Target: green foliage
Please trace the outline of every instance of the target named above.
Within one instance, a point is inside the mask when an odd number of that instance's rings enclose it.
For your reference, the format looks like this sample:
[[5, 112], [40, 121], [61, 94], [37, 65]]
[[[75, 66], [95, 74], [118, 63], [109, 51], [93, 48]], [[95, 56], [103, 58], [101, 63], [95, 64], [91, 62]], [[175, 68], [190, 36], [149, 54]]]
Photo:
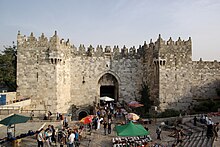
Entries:
[[148, 86], [144, 83], [142, 86], [142, 90], [140, 91], [141, 97], [139, 101], [139, 102], [145, 106], [137, 108], [136, 107], [136, 111], [138, 112], [139, 115], [140, 113], [141, 117], [150, 117], [149, 110], [151, 108], [151, 104], [149, 90]]
[[170, 109], [166, 109], [165, 111], [158, 114], [159, 119], [160, 118], [171, 117], [175, 117], [180, 115], [180, 112], [178, 110]]
[[216, 102], [212, 100], [209, 100], [201, 102], [193, 108], [195, 112], [207, 112], [205, 113], [210, 112], [214, 112], [218, 111], [218, 108], [220, 108], [220, 102]]
[[16, 91], [16, 76], [17, 58], [17, 50], [15, 45], [12, 46], [14, 47], [8, 46], [10, 47], [3, 47], [5, 48], [0, 55], [0, 85], [3, 87], [8, 89], [8, 91]]

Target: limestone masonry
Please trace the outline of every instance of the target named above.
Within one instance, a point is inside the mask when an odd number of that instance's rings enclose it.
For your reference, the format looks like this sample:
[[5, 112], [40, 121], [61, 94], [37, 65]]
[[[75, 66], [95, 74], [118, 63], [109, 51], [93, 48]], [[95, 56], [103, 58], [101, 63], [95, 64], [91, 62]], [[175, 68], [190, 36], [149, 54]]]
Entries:
[[160, 111], [168, 108], [181, 109], [187, 109], [192, 106], [193, 102], [200, 99], [217, 98], [216, 88], [220, 86], [220, 62], [214, 61], [192, 61], [192, 43], [190, 38], [186, 41], [179, 39], [174, 42], [171, 38], [166, 42], [159, 36], [156, 42], [145, 43], [137, 49], [134, 47], [128, 48], [115, 46], [112, 48], [109, 46], [103, 47], [99, 45], [95, 48], [90, 45], [88, 48], [81, 44], [78, 49], [68, 41], [60, 40], [56, 32], [49, 40], [42, 34], [38, 39], [34, 37], [33, 33], [28, 37], [22, 36], [19, 31], [17, 38], [17, 95], [31, 98], [31, 105], [32, 109], [45, 110], [50, 110], [53, 112], [70, 112], [72, 105], [81, 106], [93, 105], [95, 103], [99, 103], [99, 96], [109, 96], [113, 98], [117, 101], [129, 101], [140, 98], [140, 91], [144, 82], [146, 82], [150, 89], [151, 99], [153, 103]]

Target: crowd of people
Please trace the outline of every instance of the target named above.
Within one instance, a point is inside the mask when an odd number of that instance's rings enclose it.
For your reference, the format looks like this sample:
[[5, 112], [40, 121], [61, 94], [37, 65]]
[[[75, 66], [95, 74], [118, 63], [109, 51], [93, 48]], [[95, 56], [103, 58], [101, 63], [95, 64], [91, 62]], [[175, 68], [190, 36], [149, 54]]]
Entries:
[[[93, 117], [92, 122], [86, 125], [87, 128], [82, 124], [77, 127], [74, 128], [69, 126], [68, 119], [62, 115], [58, 113], [57, 114], [57, 120], [61, 121], [62, 125], [62, 129], [55, 130], [53, 126], [49, 125], [46, 129], [43, 128], [38, 131], [37, 132], [37, 137], [38, 147], [45, 145], [49, 147], [54, 144], [58, 142], [61, 146], [68, 145], [69, 147], [76, 146], [76, 147], [80, 145], [80, 140], [82, 136], [83, 131], [86, 130], [88, 134], [90, 131], [94, 130], [98, 130], [103, 126], [104, 133], [103, 131], [103, 135], [111, 134], [112, 130], [112, 123], [114, 115], [119, 115], [119, 113], [115, 114], [115, 110], [113, 104], [109, 103], [101, 107], [96, 107]], [[48, 110], [48, 112], [46, 116], [48, 120], [48, 118], [50, 114]], [[57, 137], [54, 136], [56, 135]]]
[[64, 123], [62, 127], [56, 130], [55, 129], [53, 125], [48, 125], [48, 127], [46, 129], [42, 128], [40, 130], [36, 132], [36, 140], [37, 138], [38, 147], [42, 147], [45, 145], [48, 147], [49, 147], [52, 145], [58, 146], [57, 145], [57, 143], [59, 143], [61, 147], [65, 145], [68, 145], [68, 147], [79, 146], [80, 142], [79, 143], [80, 138], [80, 135], [84, 128], [82, 126], [79, 128], [72, 128], [67, 125], [66, 127]]
[[[73, 128], [69, 127], [68, 121], [67, 117], [62, 116], [64, 115], [57, 114], [57, 120], [61, 120], [62, 124], [63, 122], [63, 126], [60, 130], [55, 131], [54, 127], [49, 125], [46, 130], [44, 129], [40, 130], [37, 136], [38, 144], [38, 146], [42, 146], [42, 144], [46, 144], [48, 146], [55, 143], [55, 145], [58, 141], [61, 146], [67, 145], [71, 147], [74, 146], [79, 146], [80, 144], [80, 140], [82, 136], [82, 133], [85, 129], [87, 133], [98, 130], [102, 127], [103, 127], [103, 135], [111, 134], [112, 130], [112, 123], [118, 118], [123, 118], [121, 124], [125, 124], [127, 122], [123, 119], [127, 117], [121, 117], [124, 115], [120, 108], [114, 107], [116, 106], [111, 103], [107, 103], [102, 106], [98, 106], [94, 109], [92, 122], [88, 124], [85, 126], [81, 125], [77, 128]], [[203, 124], [207, 125], [207, 137], [210, 138], [215, 137], [216, 141], [218, 138], [219, 123], [215, 123], [206, 115], [202, 115], [200, 119], [198, 120], [195, 116], [194, 119], [193, 123], [196, 127], [198, 121]], [[128, 144], [132, 146], [132, 143], [135, 144], [141, 143], [146, 145], [149, 140], [147, 137], [143, 138], [139, 137], [139, 139], [138, 139], [134, 137], [132, 138], [116, 138], [112, 140], [114, 145], [119, 145]], [[186, 135], [184, 132], [183, 128], [179, 129], [175, 129], [175, 136], [177, 140], [175, 144], [173, 144], [174, 146], [183, 142], [184, 138]], [[157, 138], [159, 140], [161, 140], [161, 136], [162, 129], [160, 125], [156, 130]], [[55, 135], [56, 133], [57, 137], [56, 139]], [[44, 142], [46, 143], [41, 143]]]
[[[207, 130], [206, 135], [208, 139], [212, 138], [213, 136], [217, 142], [218, 138], [219, 124], [219, 122], [214, 123], [211, 118], [206, 115], [202, 114], [200, 118], [200, 123], [205, 124], [207, 126]], [[195, 121], [195, 118], [194, 119]]]

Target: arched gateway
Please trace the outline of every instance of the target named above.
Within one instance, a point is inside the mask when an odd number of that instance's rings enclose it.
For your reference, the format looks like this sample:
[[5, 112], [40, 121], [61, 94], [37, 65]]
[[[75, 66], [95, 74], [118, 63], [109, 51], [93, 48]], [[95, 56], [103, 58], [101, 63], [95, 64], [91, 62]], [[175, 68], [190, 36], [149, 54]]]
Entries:
[[115, 101], [118, 101], [119, 93], [119, 85], [118, 81], [114, 75], [110, 73], [105, 73], [104, 75], [103, 73], [103, 77], [102, 75], [98, 82], [99, 90], [99, 95], [100, 97], [105, 96], [107, 96], [115, 99]]

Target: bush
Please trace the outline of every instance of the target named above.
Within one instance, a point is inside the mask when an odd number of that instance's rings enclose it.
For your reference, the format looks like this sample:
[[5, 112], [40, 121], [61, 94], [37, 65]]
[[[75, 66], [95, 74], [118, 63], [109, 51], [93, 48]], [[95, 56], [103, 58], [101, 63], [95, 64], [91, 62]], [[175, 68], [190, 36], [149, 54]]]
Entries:
[[197, 105], [194, 107], [195, 113], [198, 112], [208, 112], [209, 110], [209, 108], [200, 104], [198, 105]]
[[158, 113], [158, 117], [162, 118], [169, 117], [175, 117], [180, 115], [180, 112], [176, 110], [172, 109], [166, 109], [165, 111], [160, 113], [159, 115]]
[[202, 112], [207, 112], [205, 113], [210, 112], [214, 112], [218, 111], [218, 108], [220, 108], [220, 102], [215, 102], [211, 100], [208, 100], [206, 101], [201, 102], [197, 105], [193, 107], [195, 108], [193, 108], [195, 112], [199, 113]]

